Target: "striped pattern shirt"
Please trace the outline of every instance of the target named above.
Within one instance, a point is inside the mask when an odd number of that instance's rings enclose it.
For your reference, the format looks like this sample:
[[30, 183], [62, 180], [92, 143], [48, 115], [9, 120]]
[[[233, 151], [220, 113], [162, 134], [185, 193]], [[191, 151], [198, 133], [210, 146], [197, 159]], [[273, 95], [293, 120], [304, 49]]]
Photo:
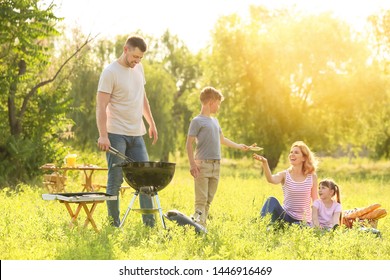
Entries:
[[283, 208], [289, 216], [297, 220], [310, 222], [312, 218], [311, 215], [311, 191], [313, 184], [313, 177], [310, 173], [303, 182], [297, 182], [292, 179], [290, 174], [288, 170], [286, 170], [286, 177], [285, 182], [282, 189], [283, 189], [284, 197]]

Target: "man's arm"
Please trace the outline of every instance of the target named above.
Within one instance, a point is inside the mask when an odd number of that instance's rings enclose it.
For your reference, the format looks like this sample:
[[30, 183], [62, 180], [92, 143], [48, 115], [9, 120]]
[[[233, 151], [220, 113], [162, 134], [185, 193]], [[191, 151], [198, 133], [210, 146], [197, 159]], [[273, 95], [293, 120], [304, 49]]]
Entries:
[[98, 130], [99, 131], [98, 146], [101, 150], [106, 151], [108, 150], [110, 146], [110, 142], [108, 138], [107, 125], [107, 118], [106, 109], [110, 101], [110, 94], [98, 91], [97, 95], [96, 114], [96, 118]]
[[149, 103], [148, 99], [146, 95], [146, 92], [144, 92], [144, 103], [143, 114], [146, 120], [149, 125], [149, 130], [148, 128], [149, 134], [149, 138], [153, 138], [153, 140], [152, 144], [154, 144], [157, 142], [158, 138], [158, 134], [157, 130], [153, 117]]

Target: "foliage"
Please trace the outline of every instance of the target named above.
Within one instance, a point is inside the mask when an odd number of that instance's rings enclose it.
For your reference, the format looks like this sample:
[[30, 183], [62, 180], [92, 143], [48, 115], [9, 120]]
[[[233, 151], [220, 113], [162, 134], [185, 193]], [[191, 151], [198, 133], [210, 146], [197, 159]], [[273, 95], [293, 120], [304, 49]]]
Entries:
[[[191, 260], [388, 260], [390, 249], [389, 235], [390, 235], [389, 216], [379, 220], [378, 228], [383, 237], [355, 228], [350, 230], [340, 229], [333, 232], [320, 232], [312, 229], [294, 226], [279, 230], [268, 227], [268, 219], [259, 219], [259, 211], [266, 198], [271, 195], [282, 199], [281, 187], [268, 184], [264, 177], [260, 176], [260, 165], [250, 159], [238, 160], [224, 160], [222, 164], [220, 185], [210, 210], [210, 218], [207, 235], [195, 234], [193, 228], [181, 227], [166, 219], [168, 230], [163, 230], [159, 223], [153, 229], [143, 226], [138, 213], [131, 211], [122, 230], [115, 229], [109, 226], [106, 219], [107, 213], [104, 204], [97, 206], [94, 217], [101, 232], [97, 233], [90, 227], [83, 229], [84, 212], [80, 214], [79, 226], [69, 228], [69, 215], [64, 206], [56, 201], [44, 201], [40, 195], [46, 191], [37, 186], [20, 185], [16, 191], [7, 188], [0, 191], [0, 209], [2, 216], [0, 223], [0, 258], [6, 260]], [[361, 159], [355, 164], [349, 164], [347, 159], [322, 158], [320, 178], [333, 176], [341, 188], [343, 210], [367, 206], [374, 203], [380, 203], [384, 209], [390, 210], [388, 184], [389, 174], [385, 172], [389, 167], [389, 162], [374, 163], [366, 159]], [[164, 212], [171, 209], [177, 209], [188, 215], [193, 212], [193, 180], [189, 173], [187, 161], [178, 157], [176, 172], [172, 182], [159, 195]], [[127, 190], [121, 200], [121, 217], [123, 215], [133, 194]], [[80, 191], [80, 177], [70, 185], [72, 192]], [[94, 181], [104, 180], [106, 176], [103, 172], [94, 175]], [[283, 161], [277, 169], [286, 168]]]
[[42, 163], [53, 160], [61, 156], [63, 144], [60, 140], [62, 131], [66, 130], [66, 125], [71, 121], [66, 119], [65, 113], [71, 100], [67, 94], [69, 83], [67, 79], [71, 73], [66, 71], [65, 66], [90, 42], [90, 38], [86, 39], [82, 44], [68, 52], [56, 52], [56, 47], [61, 46], [54, 38], [60, 34], [54, 25], [60, 20], [53, 13], [54, 5], [50, 4], [46, 6], [37, 0], [29, 0], [25, 1], [0, 1], [1, 9], [0, 15], [1, 23], [0, 52], [1, 78], [0, 87], [2, 104], [8, 104], [0, 109], [0, 117], [9, 122], [2, 122], [0, 127], [4, 132], [0, 137], [0, 156], [2, 160], [0, 168], [4, 171], [0, 178], [0, 184], [24, 182], [35, 177], [38, 172], [38, 168]]
[[152, 160], [156, 160], [169, 161], [169, 153], [173, 152], [175, 148], [174, 142], [175, 136], [174, 132], [171, 129], [174, 124], [172, 113], [173, 101], [173, 94], [176, 88], [174, 79], [170, 76], [168, 72], [163, 69], [161, 63], [157, 62], [147, 62], [144, 63], [145, 72], [147, 76], [147, 83], [145, 86], [152, 112], [157, 128], [159, 134], [158, 143], [157, 145], [152, 146], [151, 141], [148, 136], [145, 136], [147, 149]]
[[[0, 11], [1, 28], [0, 49], [1, 81], [0, 85], [1, 95], [1, 104], [8, 104], [0, 109], [0, 118], [9, 122], [2, 122], [0, 126], [3, 132], [0, 137], [1, 174], [0, 183], [4, 184], [6, 182], [13, 183], [33, 178], [37, 172], [37, 165], [50, 158], [51, 148], [58, 148], [58, 144], [50, 143], [50, 139], [44, 136], [52, 137], [56, 133], [55, 128], [61, 126], [62, 113], [66, 105], [66, 99], [55, 97], [50, 86], [46, 90], [40, 89], [40, 82], [46, 78], [44, 73], [51, 70], [49, 66], [52, 53], [49, 51], [53, 47], [51, 37], [59, 34], [54, 27], [54, 23], [59, 20], [52, 14], [53, 4], [44, 9], [40, 8], [37, 0], [27, 1], [2, 1]], [[59, 95], [63, 92], [66, 84], [57, 85]]]
[[[270, 11], [263, 7], [252, 7], [248, 21], [234, 15], [221, 18], [213, 31], [213, 41], [205, 69], [205, 76], [210, 84], [221, 89], [226, 98], [221, 107], [220, 119], [226, 135], [232, 135], [233, 139], [250, 144], [255, 142], [265, 147], [264, 152], [268, 158], [272, 169], [276, 166], [282, 152], [295, 140], [305, 140], [313, 149], [334, 154], [340, 149], [345, 152], [353, 151], [353, 156], [369, 143], [377, 143], [378, 139], [375, 135], [364, 133], [374, 120], [379, 134], [385, 132], [380, 123], [384, 118], [378, 118], [378, 112], [384, 112], [383, 105], [388, 102], [388, 91], [386, 85], [386, 77], [377, 74], [380, 70], [377, 64], [368, 62], [372, 54], [365, 38], [352, 33], [348, 25], [326, 13], [314, 16], [301, 14], [299, 11], [287, 10]], [[369, 150], [374, 152], [377, 147], [370, 145]]]
[[373, 158], [390, 158], [390, 93], [388, 84], [390, 80], [390, 60], [389, 56], [390, 50], [390, 10], [381, 12], [383, 13], [379, 15], [373, 15], [368, 19], [371, 23], [371, 34], [374, 53], [373, 59], [377, 66], [381, 71], [378, 73], [388, 82], [385, 86], [387, 90], [387, 96], [382, 99], [382, 108], [378, 108], [376, 113], [369, 121], [367, 127], [370, 127], [371, 131], [370, 135], [374, 135], [369, 140], [369, 146], [374, 148]]
[[8, 105], [8, 116], [9, 122], [7, 128], [11, 135], [18, 136], [23, 132], [22, 123], [28, 110], [29, 102], [36, 94], [36, 85], [42, 76], [37, 75], [47, 68], [50, 60], [50, 56], [49, 49], [52, 47], [48, 39], [53, 36], [58, 34], [57, 30], [53, 27], [53, 23], [60, 20], [54, 16], [52, 10], [54, 5], [50, 5], [46, 10], [40, 8], [38, 4], [39, 0], [19, 1], [10, 0], [1, 2], [1, 33], [0, 42], [1, 46], [0, 63], [2, 66], [1, 73], [3, 73], [1, 85], [2, 99], [7, 102], [1, 102]]
[[[71, 85], [68, 95], [71, 101], [66, 116], [70, 120], [69, 124], [71, 133], [69, 138], [65, 142], [82, 150], [96, 150], [96, 141], [98, 137], [98, 132], [96, 124], [96, 99], [97, 87], [101, 71], [106, 64], [108, 59], [112, 56], [113, 43], [107, 40], [101, 39], [92, 44], [82, 52], [74, 63], [72, 69], [72, 75], [69, 80]], [[79, 44], [85, 39], [80, 30], [74, 29], [72, 33], [72, 37], [68, 39], [70, 45], [75, 43]]]
[[186, 138], [190, 121], [199, 108], [197, 107], [195, 113], [190, 107], [187, 102], [190, 95], [195, 92], [199, 94], [199, 80], [202, 76], [200, 64], [201, 58], [200, 54], [193, 54], [189, 51], [188, 47], [175, 36], [173, 36], [166, 30], [161, 39], [162, 47], [160, 53], [166, 53], [162, 61], [164, 68], [171, 76], [174, 80], [176, 85], [176, 89], [173, 93], [173, 105], [171, 111], [172, 119], [175, 120], [170, 128], [170, 130], [174, 137], [173, 148], [170, 152], [184, 152]]
[[[147, 81], [146, 88], [159, 133], [159, 140], [154, 147], [145, 138], [151, 159], [167, 160], [177, 153], [185, 154], [185, 140], [190, 120], [199, 110], [199, 91], [203, 86], [210, 85], [220, 89], [225, 96], [218, 117], [225, 136], [237, 142], [262, 146], [273, 170], [293, 141], [304, 140], [314, 151], [326, 155], [347, 155], [351, 160], [363, 154], [375, 159], [390, 158], [390, 134], [389, 47], [390, 11], [370, 17], [367, 33], [355, 34], [347, 24], [329, 13], [309, 15], [296, 10], [269, 10], [261, 6], [251, 6], [249, 18], [243, 18], [235, 14], [221, 17], [214, 27], [211, 44], [196, 54], [192, 53], [180, 39], [167, 31], [158, 39], [138, 31], [149, 42], [144, 61]], [[41, 164], [62, 158], [66, 148], [93, 152], [98, 134], [95, 117], [96, 88], [102, 68], [120, 55], [127, 35], [120, 35], [112, 41], [104, 38], [92, 45], [89, 38], [76, 29], [71, 32], [71, 37], [67, 39], [68, 30], [59, 30], [56, 25], [60, 20], [53, 13], [53, 4], [44, 5], [40, 0], [0, 1], [0, 93], [0, 118], [9, 121], [0, 123], [3, 132], [0, 136], [0, 186], [26, 181], [35, 177]], [[224, 158], [242, 157], [241, 151], [223, 148]]]

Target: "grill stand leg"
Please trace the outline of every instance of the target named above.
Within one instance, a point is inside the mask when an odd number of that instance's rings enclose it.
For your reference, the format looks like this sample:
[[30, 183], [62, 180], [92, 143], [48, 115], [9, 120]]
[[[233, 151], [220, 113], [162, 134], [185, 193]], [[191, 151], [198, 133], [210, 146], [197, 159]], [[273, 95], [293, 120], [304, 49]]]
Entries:
[[163, 228], [166, 229], [165, 221], [164, 220], [163, 216], [162, 209], [159, 199], [157, 192], [154, 197], [157, 204], [158, 209], [159, 213]]
[[133, 197], [130, 203], [122, 220], [119, 227], [121, 228], [123, 225], [129, 213], [130, 212], [135, 201], [138, 196], [139, 192], [136, 192]]
[[[154, 199], [157, 205], [159, 214], [163, 228], [166, 229], [165, 221], [164, 221], [162, 209], [159, 198], [157, 192], [155, 192], [152, 196]], [[121, 222], [119, 227], [122, 228], [128, 215], [132, 209], [132, 207], [135, 201], [139, 194], [139, 192], [136, 192], [133, 197], [129, 205]]]

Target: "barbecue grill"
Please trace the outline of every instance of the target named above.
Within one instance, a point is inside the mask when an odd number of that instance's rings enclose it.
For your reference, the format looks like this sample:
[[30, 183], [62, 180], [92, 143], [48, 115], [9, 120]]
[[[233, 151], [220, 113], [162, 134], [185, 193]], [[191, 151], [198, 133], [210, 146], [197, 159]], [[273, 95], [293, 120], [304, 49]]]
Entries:
[[[163, 228], [165, 229], [166, 227], [163, 216], [162, 209], [158, 195], [158, 192], [164, 189], [171, 181], [175, 172], [175, 163], [165, 162], [153, 162], [149, 161], [145, 162], [136, 162], [131, 159], [110, 146], [109, 152], [123, 159], [122, 163], [113, 165], [116, 167], [121, 167], [125, 181], [135, 190], [134, 196], [130, 202], [125, 214], [121, 222], [120, 227], [122, 227], [127, 217], [131, 210], [144, 214], [154, 214], [158, 212], [160, 217]], [[141, 209], [133, 209], [133, 205], [140, 193], [151, 196], [154, 201], [153, 205], [157, 205], [157, 208]]]

